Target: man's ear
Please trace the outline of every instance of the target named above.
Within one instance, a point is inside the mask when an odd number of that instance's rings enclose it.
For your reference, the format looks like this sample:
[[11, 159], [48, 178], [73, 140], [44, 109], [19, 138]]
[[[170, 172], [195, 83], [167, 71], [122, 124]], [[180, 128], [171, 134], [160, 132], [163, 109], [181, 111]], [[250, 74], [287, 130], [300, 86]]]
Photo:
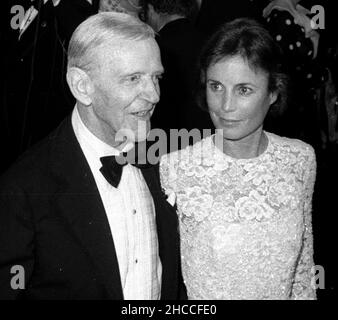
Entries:
[[73, 95], [76, 99], [78, 101], [84, 105], [89, 106], [92, 102], [92, 94], [94, 90], [92, 81], [86, 72], [76, 67], [72, 67], [67, 70], [67, 74], [66, 76], [68, 85]]

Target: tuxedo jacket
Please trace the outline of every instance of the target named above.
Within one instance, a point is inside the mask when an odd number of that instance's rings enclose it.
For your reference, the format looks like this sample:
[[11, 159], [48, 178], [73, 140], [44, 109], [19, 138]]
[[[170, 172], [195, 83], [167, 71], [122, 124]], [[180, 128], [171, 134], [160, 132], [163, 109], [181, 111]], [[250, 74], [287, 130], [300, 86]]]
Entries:
[[[92, 173], [74, 133], [70, 116], [51, 135], [23, 155], [0, 179], [0, 299], [123, 299], [123, 295], [117, 258], [112, 235], [103, 204]], [[157, 166], [141, 170], [150, 191], [155, 205], [160, 258], [162, 263], [162, 276], [161, 299], [184, 299], [186, 296], [181, 274], [177, 215], [172, 206], [167, 202], [160, 185]], [[17, 267], [24, 271], [24, 288], [22, 288], [22, 274]]]

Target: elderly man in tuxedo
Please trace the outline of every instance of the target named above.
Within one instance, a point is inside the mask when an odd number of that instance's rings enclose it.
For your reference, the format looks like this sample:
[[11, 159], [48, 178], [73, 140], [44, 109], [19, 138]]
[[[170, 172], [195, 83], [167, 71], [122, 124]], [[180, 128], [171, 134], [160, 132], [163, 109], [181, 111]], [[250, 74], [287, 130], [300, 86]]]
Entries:
[[[159, 79], [163, 71], [159, 49], [154, 38], [153, 30], [138, 19], [124, 13], [100, 13], [90, 17], [78, 26], [71, 38], [68, 51], [67, 83], [77, 102], [72, 114], [48, 137], [23, 155], [0, 179], [0, 299], [140, 299], [148, 300], [185, 298], [185, 292], [181, 277], [176, 213], [171, 204], [167, 202], [159, 183], [157, 166], [130, 164], [121, 165], [117, 160], [119, 156], [147, 137], [150, 129], [150, 118], [159, 99]], [[120, 132], [127, 132], [128, 140], [121, 139]]]

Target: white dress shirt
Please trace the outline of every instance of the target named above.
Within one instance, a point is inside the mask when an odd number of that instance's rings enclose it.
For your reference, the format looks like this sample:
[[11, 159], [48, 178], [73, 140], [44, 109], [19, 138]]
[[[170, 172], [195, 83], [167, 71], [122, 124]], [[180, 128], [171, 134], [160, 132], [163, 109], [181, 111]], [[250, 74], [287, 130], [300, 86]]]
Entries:
[[162, 267], [159, 255], [155, 211], [152, 197], [140, 169], [128, 164], [123, 167], [122, 178], [117, 189], [108, 183], [100, 171], [101, 166], [100, 157], [115, 155], [119, 155], [120, 151], [110, 146], [96, 137], [85, 125], [82, 121], [76, 106], [72, 115], [72, 123], [75, 134], [92, 172], [96, 183], [107, 215], [113, 238], [118, 261], [124, 298], [128, 300], [156, 300], [160, 298], [161, 287]]

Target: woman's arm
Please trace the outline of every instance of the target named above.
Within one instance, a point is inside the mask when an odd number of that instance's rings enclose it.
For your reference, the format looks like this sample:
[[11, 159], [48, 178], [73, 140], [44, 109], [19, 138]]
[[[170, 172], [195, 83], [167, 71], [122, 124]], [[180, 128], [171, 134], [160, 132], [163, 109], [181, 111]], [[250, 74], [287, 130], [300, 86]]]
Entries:
[[312, 198], [316, 174], [316, 160], [314, 152], [312, 148], [309, 156], [309, 160], [306, 166], [304, 178], [304, 195], [305, 199], [304, 206], [304, 221], [305, 227], [302, 246], [300, 255], [296, 269], [291, 298], [297, 300], [309, 300], [316, 299], [316, 293], [313, 280], [314, 274], [313, 247], [312, 220]]

